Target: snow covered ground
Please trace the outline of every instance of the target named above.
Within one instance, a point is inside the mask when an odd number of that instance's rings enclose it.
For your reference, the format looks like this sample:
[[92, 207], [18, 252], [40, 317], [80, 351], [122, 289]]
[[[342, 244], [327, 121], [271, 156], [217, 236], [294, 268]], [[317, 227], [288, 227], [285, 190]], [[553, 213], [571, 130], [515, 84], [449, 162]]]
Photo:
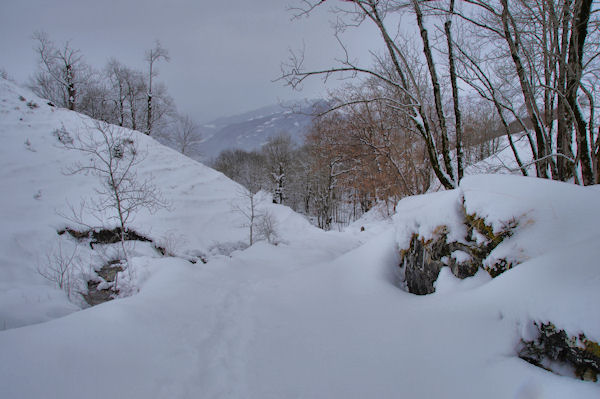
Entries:
[[[550, 373], [517, 358], [519, 340], [530, 335], [533, 321], [551, 321], [573, 334], [584, 331], [591, 340], [600, 340], [600, 318], [596, 309], [600, 299], [599, 236], [598, 189], [510, 176], [477, 176], [466, 178], [458, 190], [401, 200], [393, 224], [371, 215], [343, 232], [321, 232], [287, 208], [263, 203], [277, 219], [281, 243], [275, 246], [262, 241], [247, 249], [230, 252], [214, 248], [235, 247], [247, 234], [242, 215], [232, 212], [232, 201], [239, 201], [239, 186], [213, 170], [185, 158], [141, 135], [136, 138], [149, 152], [138, 173], [143, 176], [152, 175], [172, 204], [171, 209], [138, 216], [132, 226], [154, 239], [172, 241], [177, 257], [163, 257], [143, 249], [132, 251], [140, 292], [81, 311], [36, 271], [36, 262], [57, 239], [56, 230], [66, 223], [56, 212], [69, 198], [74, 201], [93, 192], [94, 180], [84, 176], [66, 176], [60, 171], [78, 156], [61, 148], [52, 132], [63, 124], [68, 131], [84, 125], [80, 115], [50, 107], [25, 90], [0, 81], [0, 181], [5, 189], [0, 201], [0, 237], [0, 323], [5, 323], [0, 334], [0, 398], [368, 398], [598, 398], [600, 385]], [[514, 236], [496, 249], [495, 255], [515, 254], [522, 263], [493, 280], [483, 273], [462, 281], [442, 270], [435, 294], [419, 297], [397, 288], [398, 243], [417, 230], [425, 234], [443, 220], [459, 235], [455, 217], [464, 198], [466, 208], [499, 223], [509, 217], [524, 217]], [[208, 263], [192, 264], [185, 259], [200, 252], [208, 257]], [[40, 107], [31, 109], [18, 96], [37, 102]]]

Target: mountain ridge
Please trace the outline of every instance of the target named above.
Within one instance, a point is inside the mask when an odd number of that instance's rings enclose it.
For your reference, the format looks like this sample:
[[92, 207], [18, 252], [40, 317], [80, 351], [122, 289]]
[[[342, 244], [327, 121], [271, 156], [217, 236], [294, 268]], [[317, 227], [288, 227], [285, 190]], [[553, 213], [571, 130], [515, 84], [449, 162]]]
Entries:
[[232, 149], [241, 149], [247, 151], [259, 150], [269, 139], [283, 133], [289, 134], [295, 144], [300, 145], [304, 144], [304, 139], [312, 124], [314, 115], [326, 107], [327, 103], [321, 99], [307, 100], [270, 105], [227, 117], [222, 117], [201, 125], [200, 129], [203, 138], [192, 157], [203, 162], [209, 162], [220, 154], [223, 150]]

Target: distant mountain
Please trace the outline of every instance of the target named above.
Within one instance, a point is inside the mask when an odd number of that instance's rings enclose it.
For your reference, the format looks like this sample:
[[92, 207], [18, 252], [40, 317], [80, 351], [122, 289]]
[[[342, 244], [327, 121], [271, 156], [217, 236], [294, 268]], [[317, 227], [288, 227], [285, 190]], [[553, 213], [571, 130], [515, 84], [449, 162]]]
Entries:
[[311, 126], [314, 114], [325, 109], [327, 103], [323, 100], [306, 100], [306, 101], [267, 106], [241, 114], [217, 119], [200, 127], [204, 138], [199, 147], [198, 154], [194, 158], [206, 162], [216, 158], [223, 150], [230, 149], [257, 150], [271, 138], [281, 133], [286, 133], [290, 135], [295, 143], [299, 145], [303, 144], [305, 136]]

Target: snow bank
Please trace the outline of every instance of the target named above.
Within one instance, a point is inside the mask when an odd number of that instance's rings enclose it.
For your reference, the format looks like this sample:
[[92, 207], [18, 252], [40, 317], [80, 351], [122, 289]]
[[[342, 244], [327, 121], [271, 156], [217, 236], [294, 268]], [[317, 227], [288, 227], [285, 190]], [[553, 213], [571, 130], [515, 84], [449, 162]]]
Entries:
[[[597, 205], [600, 201], [600, 191], [595, 187], [586, 187], [540, 179], [506, 175], [478, 175], [464, 177], [459, 189], [403, 199], [398, 205], [395, 220], [396, 242], [399, 249], [407, 248], [412, 234], [418, 234], [425, 240], [432, 238], [434, 230], [444, 224], [449, 230], [448, 241], [459, 241], [464, 239], [465, 226], [463, 222], [465, 214], [476, 215], [497, 232], [501, 230], [505, 222], [515, 218], [518, 223], [513, 235], [505, 240], [493, 250], [484, 263], [488, 264], [503, 258], [514, 261], [517, 266], [492, 280], [484, 283], [480, 290], [503, 304], [504, 311], [513, 314], [517, 313], [523, 324], [531, 325], [531, 320], [551, 321], [574, 334], [584, 331], [600, 339], [600, 320], [597, 316], [597, 304], [600, 297], [597, 287], [600, 277], [597, 261], [600, 251], [593, 243], [600, 241], [600, 215], [597, 211]], [[458, 283], [448, 270], [443, 270], [436, 285], [442, 288], [440, 293], [453, 292], [472, 283]]]

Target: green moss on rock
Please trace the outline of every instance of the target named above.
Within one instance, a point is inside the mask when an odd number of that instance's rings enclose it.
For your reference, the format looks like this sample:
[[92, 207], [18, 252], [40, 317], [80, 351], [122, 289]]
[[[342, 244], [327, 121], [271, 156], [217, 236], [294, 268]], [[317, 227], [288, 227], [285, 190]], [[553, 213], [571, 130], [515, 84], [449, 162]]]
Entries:
[[[474, 275], [480, 268], [484, 268], [492, 277], [496, 277], [515, 265], [506, 259], [499, 259], [494, 264], [483, 266], [483, 262], [498, 245], [513, 234], [514, 230], [518, 225], [517, 219], [512, 219], [503, 223], [501, 229], [495, 232], [492, 226], [486, 223], [485, 219], [474, 213], [468, 215], [463, 205], [464, 224], [467, 232], [463, 240], [448, 242], [449, 228], [444, 225], [437, 226], [430, 237], [426, 239], [414, 233], [411, 238], [409, 247], [400, 250], [401, 267], [405, 267], [405, 278], [409, 292], [422, 295], [431, 293], [435, 291], [433, 284], [436, 280], [442, 267], [448, 266], [456, 277], [463, 279]], [[460, 261], [451, 256], [454, 251], [461, 251], [467, 254], [469, 259]]]
[[559, 330], [552, 322], [542, 323], [533, 322], [538, 331], [538, 335], [536, 339], [529, 341], [522, 340], [522, 346], [519, 352], [519, 357], [524, 360], [532, 364], [547, 370], [552, 371], [552, 363], [554, 362], [571, 366], [576, 377], [583, 380], [597, 382], [600, 371], [600, 347], [598, 343], [587, 338], [583, 333], [578, 336], [570, 336], [563, 330]]

